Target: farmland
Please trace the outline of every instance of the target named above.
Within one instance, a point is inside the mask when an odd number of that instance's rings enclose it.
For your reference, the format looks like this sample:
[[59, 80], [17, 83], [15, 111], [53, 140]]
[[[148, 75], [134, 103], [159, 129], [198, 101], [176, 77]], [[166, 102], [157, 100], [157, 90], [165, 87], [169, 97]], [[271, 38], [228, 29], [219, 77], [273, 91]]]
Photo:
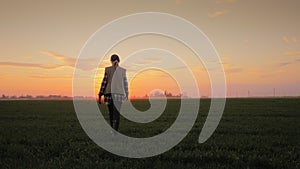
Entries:
[[[211, 138], [203, 144], [198, 144], [198, 138], [209, 109], [210, 99], [202, 99], [198, 117], [190, 133], [174, 148], [158, 156], [140, 159], [131, 159], [114, 155], [97, 146], [85, 133], [81, 127], [75, 113], [72, 101], [59, 101], [39, 100], [0, 101], [0, 168], [87, 168], [187, 168], [288, 168], [300, 168], [300, 98], [243, 98], [239, 99], [227, 99], [224, 114], [217, 129]], [[167, 129], [176, 119], [181, 100], [169, 99], [165, 112], [155, 121], [145, 124], [140, 124], [129, 121], [121, 117], [120, 132], [133, 137], [149, 137], [160, 133]], [[139, 110], [146, 110], [150, 106], [148, 100], [133, 100], [133, 105]], [[108, 119], [107, 107], [100, 105], [103, 115]]]

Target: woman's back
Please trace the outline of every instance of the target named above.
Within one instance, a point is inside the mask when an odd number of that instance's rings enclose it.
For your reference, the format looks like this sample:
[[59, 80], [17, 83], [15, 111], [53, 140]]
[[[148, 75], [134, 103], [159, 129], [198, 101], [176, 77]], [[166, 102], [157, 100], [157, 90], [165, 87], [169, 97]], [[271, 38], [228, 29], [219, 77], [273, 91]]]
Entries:
[[122, 94], [126, 94], [125, 88], [127, 87], [125, 86], [124, 85], [124, 81], [126, 78], [126, 69], [123, 68], [118, 66], [110, 66], [105, 68], [105, 71], [108, 77], [107, 78], [107, 85], [105, 90], [105, 94], [110, 93]]

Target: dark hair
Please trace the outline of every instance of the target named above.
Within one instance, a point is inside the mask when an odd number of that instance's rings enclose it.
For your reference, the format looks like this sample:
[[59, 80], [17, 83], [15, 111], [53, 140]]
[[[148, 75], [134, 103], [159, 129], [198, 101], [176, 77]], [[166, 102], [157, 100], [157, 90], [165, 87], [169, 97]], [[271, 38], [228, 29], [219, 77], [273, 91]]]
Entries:
[[111, 60], [112, 62], [118, 60], [116, 61], [120, 62], [119, 56], [117, 54], [113, 54], [111, 57]]
[[119, 56], [116, 54], [114, 54], [112, 55], [110, 60], [112, 60], [110, 61], [114, 63], [113, 64], [114, 66], [118, 65], [118, 62], [120, 62]]

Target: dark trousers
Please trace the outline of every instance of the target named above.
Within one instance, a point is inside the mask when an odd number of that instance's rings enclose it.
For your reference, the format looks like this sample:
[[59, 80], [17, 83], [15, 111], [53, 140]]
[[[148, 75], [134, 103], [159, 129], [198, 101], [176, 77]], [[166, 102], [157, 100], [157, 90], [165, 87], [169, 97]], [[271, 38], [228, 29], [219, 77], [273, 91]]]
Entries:
[[112, 102], [108, 104], [109, 113], [110, 123], [111, 127], [117, 131], [118, 131], [119, 127], [120, 116], [120, 112], [119, 112], [121, 108], [122, 102], [118, 101], [110, 101]]

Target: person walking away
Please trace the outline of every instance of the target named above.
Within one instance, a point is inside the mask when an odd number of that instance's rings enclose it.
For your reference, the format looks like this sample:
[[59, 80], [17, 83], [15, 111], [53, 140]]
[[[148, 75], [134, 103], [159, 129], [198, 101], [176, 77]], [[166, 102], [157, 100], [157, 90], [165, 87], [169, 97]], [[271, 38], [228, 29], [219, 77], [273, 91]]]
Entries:
[[117, 131], [119, 130], [120, 112], [121, 107], [123, 102], [127, 100], [128, 98], [128, 84], [126, 76], [126, 69], [123, 68], [119, 66], [120, 59], [118, 55], [114, 54], [111, 57], [111, 62], [112, 66], [106, 67], [105, 70], [104, 76], [102, 81], [99, 93], [99, 102], [101, 105], [101, 97], [104, 96], [104, 103], [108, 106], [109, 112], [110, 125], [113, 129]]

